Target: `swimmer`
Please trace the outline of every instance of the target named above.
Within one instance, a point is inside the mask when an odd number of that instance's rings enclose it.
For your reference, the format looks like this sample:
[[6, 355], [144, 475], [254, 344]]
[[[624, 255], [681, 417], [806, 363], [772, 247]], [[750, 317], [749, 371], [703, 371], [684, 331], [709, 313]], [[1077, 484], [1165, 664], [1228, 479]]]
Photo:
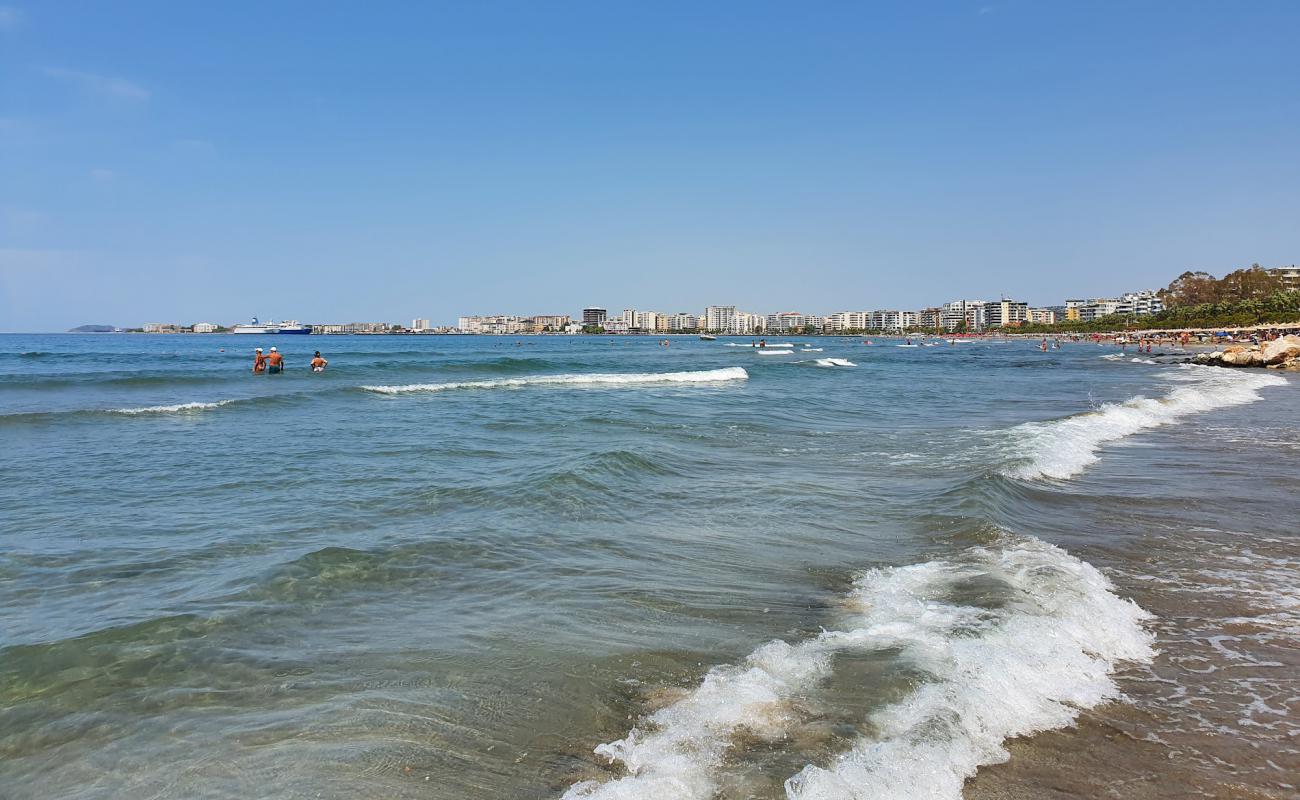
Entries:
[[266, 359], [261, 348], [255, 348], [255, 359], [252, 371], [255, 374], [262, 374], [266, 368]]
[[328, 361], [322, 357], [320, 351], [315, 351], [314, 357], [310, 364], [312, 372], [319, 373], [324, 371], [328, 363]]
[[267, 370], [268, 374], [278, 374], [282, 372], [284, 368], [284, 360], [282, 355], [278, 352], [276, 347], [272, 346], [266, 360]]

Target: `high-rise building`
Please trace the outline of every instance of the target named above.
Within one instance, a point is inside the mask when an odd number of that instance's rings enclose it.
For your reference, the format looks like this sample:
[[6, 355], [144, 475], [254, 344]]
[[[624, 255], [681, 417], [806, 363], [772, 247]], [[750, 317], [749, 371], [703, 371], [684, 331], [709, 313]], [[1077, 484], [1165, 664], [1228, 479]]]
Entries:
[[764, 333], [765, 328], [765, 319], [763, 315], [740, 311], [736, 311], [731, 317], [728, 325], [724, 330], [728, 333], [734, 335], [748, 335]]
[[1119, 299], [1114, 313], [1125, 315], [1142, 315], [1158, 313], [1164, 309], [1163, 301], [1157, 293], [1151, 290], [1125, 293]]
[[585, 326], [599, 326], [607, 319], [607, 312], [606, 308], [592, 307], [582, 309], [582, 324]]
[[423, 318], [416, 318], [412, 320], [411, 329], [415, 331], [421, 331], [430, 329], [430, 320]]
[[986, 324], [985, 303], [981, 300], [956, 300], [945, 304], [942, 309], [941, 318], [942, 327], [948, 330], [954, 330], [964, 323], [966, 329], [972, 331], [981, 330]]
[[710, 306], [705, 309], [704, 318], [704, 329], [712, 331], [729, 331], [736, 313], [736, 306]]
[[674, 331], [692, 331], [697, 330], [700, 326], [700, 318], [696, 315], [685, 312], [680, 312], [672, 315], [669, 319], [669, 330]]
[[869, 327], [868, 322], [869, 312], [862, 311], [856, 312], [845, 311], [833, 313], [826, 318], [825, 329], [831, 331], [864, 330]]
[[1005, 299], [998, 301], [985, 303], [983, 309], [986, 325], [999, 327], [1016, 326], [1028, 321], [1028, 303]]
[[783, 332], [800, 331], [807, 325], [806, 316], [800, 312], [788, 311], [766, 315], [765, 326], [766, 331], [774, 334]]

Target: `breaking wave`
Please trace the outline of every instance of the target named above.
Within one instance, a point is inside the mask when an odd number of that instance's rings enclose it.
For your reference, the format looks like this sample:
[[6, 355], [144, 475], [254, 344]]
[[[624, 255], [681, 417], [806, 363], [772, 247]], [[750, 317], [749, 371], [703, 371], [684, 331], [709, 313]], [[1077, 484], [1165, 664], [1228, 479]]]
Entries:
[[[704, 799], [715, 797], [727, 770], [734, 740], [743, 736], [784, 743], [802, 722], [798, 701], [832, 673], [836, 653], [894, 651], [901, 662], [924, 677], [905, 699], [876, 710], [865, 719], [872, 731], [824, 764], [809, 764], [785, 782], [787, 797], [800, 800], [916, 797], [960, 799], [962, 784], [981, 766], [1006, 760], [1005, 739], [1069, 725], [1082, 710], [1119, 696], [1111, 674], [1122, 661], [1148, 662], [1153, 656], [1152, 637], [1143, 627], [1147, 612], [1113, 593], [1111, 584], [1096, 568], [1043, 541], [1005, 536], [997, 547], [975, 547], [952, 559], [872, 570], [859, 577], [849, 598], [851, 625], [793, 644], [777, 640], [761, 646], [739, 664], [715, 667], [689, 695], [647, 717], [623, 739], [598, 746], [595, 753], [623, 766], [627, 775], [604, 782], [586, 781], [571, 786], [564, 800], [657, 798]], [[984, 605], [954, 598], [983, 597]]]
[[483, 389], [514, 388], [537, 385], [636, 385], [666, 383], [702, 383], [741, 380], [748, 379], [748, 373], [739, 366], [719, 369], [660, 373], [606, 373], [542, 375], [471, 381], [422, 384], [362, 386], [362, 390], [386, 394], [396, 394], [416, 392], [433, 392], [463, 389]]
[[1097, 451], [1104, 444], [1123, 439], [1140, 431], [1173, 423], [1190, 414], [1261, 400], [1257, 390], [1286, 383], [1286, 379], [1275, 374], [1260, 372], [1250, 373], [1222, 368], [1182, 365], [1184, 370], [1174, 379], [1189, 382], [1160, 398], [1135, 397], [1122, 403], [1107, 403], [1092, 411], [1052, 421], [1026, 423], [1011, 429], [1017, 451], [1030, 454], [1028, 459], [1003, 471], [1009, 477], [1025, 479], [1065, 479], [1078, 474], [1098, 459]]
[[132, 415], [180, 413], [187, 413], [214, 409], [236, 401], [229, 399], [215, 402], [192, 402], [177, 404], [129, 408], [107, 409], [104, 413]]

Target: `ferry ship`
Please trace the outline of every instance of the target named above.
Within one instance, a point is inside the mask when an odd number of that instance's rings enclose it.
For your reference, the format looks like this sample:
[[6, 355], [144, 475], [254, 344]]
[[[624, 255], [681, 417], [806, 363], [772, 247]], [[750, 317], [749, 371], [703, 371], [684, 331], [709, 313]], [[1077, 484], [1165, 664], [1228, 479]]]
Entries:
[[310, 326], [304, 325], [295, 320], [284, 320], [278, 323], [271, 321], [262, 324], [255, 316], [250, 323], [240, 324], [233, 327], [230, 332], [237, 334], [264, 334], [268, 335], [285, 334], [310, 334], [311, 330]]

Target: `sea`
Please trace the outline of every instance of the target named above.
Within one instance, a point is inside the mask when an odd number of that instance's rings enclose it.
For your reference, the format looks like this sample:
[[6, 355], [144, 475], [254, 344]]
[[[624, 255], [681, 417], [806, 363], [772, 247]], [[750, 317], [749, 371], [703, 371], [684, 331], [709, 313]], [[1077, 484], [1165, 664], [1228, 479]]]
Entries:
[[[1042, 351], [1038, 342], [771, 337], [761, 350], [748, 338], [621, 336], [309, 336], [68, 334], [0, 336], [0, 797], [25, 798], [454, 798], [676, 800], [928, 798], [1295, 798], [1300, 788], [1300, 380], [1276, 371], [1191, 366], [1176, 347], [1144, 352], [1084, 341]], [[284, 351], [285, 374], [251, 374], [254, 346]], [[321, 375], [307, 369], [317, 348], [330, 362]]]

